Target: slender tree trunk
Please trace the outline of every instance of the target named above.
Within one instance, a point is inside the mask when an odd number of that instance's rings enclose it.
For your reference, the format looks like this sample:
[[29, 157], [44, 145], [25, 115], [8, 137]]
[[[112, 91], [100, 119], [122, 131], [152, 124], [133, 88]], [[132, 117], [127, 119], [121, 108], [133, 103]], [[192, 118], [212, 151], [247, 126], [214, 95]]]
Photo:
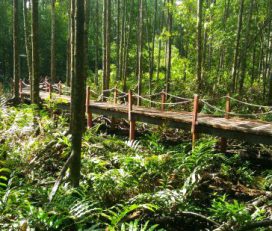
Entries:
[[32, 103], [37, 104], [39, 103], [39, 60], [38, 41], [38, 21], [39, 17], [38, 6], [39, 0], [32, 0], [31, 8], [32, 16], [32, 86], [31, 99]]
[[127, 71], [128, 67], [127, 69], [129, 54], [129, 48], [130, 36], [132, 28], [130, 25], [131, 25], [133, 14], [134, 0], [131, 0], [130, 3], [130, 12], [128, 22], [128, 29], [125, 41], [124, 59], [123, 74], [123, 91], [126, 92], [127, 92], [127, 83], [126, 85], [127, 79], [127, 75], [128, 75]]
[[[138, 95], [141, 96], [142, 92], [142, 53], [143, 35], [143, 0], [139, 0], [139, 10], [138, 33], [138, 65], [137, 70], [138, 78]], [[141, 103], [141, 101], [139, 97], [138, 96], [137, 105], [140, 105]]]
[[253, 12], [254, 4], [254, 0], [251, 0], [250, 5], [250, 7], [247, 22], [245, 36], [246, 39], [245, 39], [241, 56], [241, 74], [239, 84], [239, 94], [242, 94], [243, 87], [246, 73], [247, 66], [247, 62], [248, 44], [250, 36], [251, 22]]
[[25, 46], [26, 55], [28, 71], [28, 77], [30, 85], [32, 81], [32, 58], [31, 43], [31, 39], [29, 29], [28, 14], [27, 10], [26, 5], [27, 0], [23, 0], [23, 10], [24, 28]]
[[[110, 56], [111, 58], [110, 49], [110, 44], [111, 46], [110, 38], [111, 18], [111, 0], [104, 0], [104, 33], [103, 61], [103, 90], [105, 90], [109, 89], [110, 79]], [[104, 97], [105, 96], [109, 96], [107, 92], [103, 92]]]
[[67, 86], [70, 86], [71, 80], [71, 72], [70, 74], [71, 68], [71, 0], [69, 0], [68, 3], [68, 10], [69, 14], [68, 21], [68, 29], [67, 42], [66, 59], [66, 82]]
[[98, 44], [99, 38], [99, 0], [96, 0], [96, 16], [97, 14], [96, 18], [95, 27], [96, 28], [95, 35], [96, 40], [95, 43], [96, 44], [95, 47], [95, 85], [98, 86], [98, 70], [99, 54], [99, 42]]
[[71, 23], [70, 34], [71, 32], [70, 38], [71, 42], [70, 46], [71, 50], [70, 54], [71, 58], [70, 65], [71, 65], [70, 74], [70, 85], [72, 85], [73, 80], [74, 76], [75, 62], [74, 60], [75, 56], [75, 18], [75, 1], [73, 0], [71, 0], [71, 6], [70, 11], [71, 9], [70, 16]]
[[19, 77], [20, 79], [19, 72], [20, 71], [19, 68], [20, 67], [19, 60], [19, 17], [18, 0], [13, 0], [13, 75], [14, 93], [14, 99], [18, 101], [19, 99]]
[[155, 42], [156, 34], [157, 18], [158, 4], [158, 0], [155, 0], [154, 3], [154, 15], [153, 24], [152, 39], [151, 52], [151, 56], [150, 71], [149, 75], [150, 83], [149, 82], [150, 94], [151, 92], [153, 79], [154, 71], [154, 58]]
[[236, 38], [236, 44], [234, 53], [234, 57], [232, 71], [232, 86], [231, 88], [232, 92], [235, 92], [236, 88], [237, 77], [238, 65], [239, 50], [240, 44], [241, 32], [242, 28], [243, 16], [244, 4], [244, 0], [240, 0], [240, 5], [238, 19], [237, 31]]
[[84, 28], [85, 20], [84, 1], [80, 0], [75, 0], [75, 37], [75, 41], [74, 45], [75, 55], [74, 59], [75, 63], [75, 70], [74, 78], [72, 78], [72, 84], [71, 107], [71, 122], [73, 123], [71, 127], [72, 139], [72, 159], [70, 167], [71, 178], [72, 184], [75, 188], [79, 186], [81, 165], [81, 153], [82, 139], [82, 135], [84, 128], [85, 106], [85, 92], [84, 90], [86, 87], [85, 62], [85, 54], [86, 50], [84, 49], [85, 45], [84, 39], [85, 41]]
[[[120, 53], [120, 37], [123, 37], [122, 36], [122, 35], [120, 36], [120, 15], [121, 15], [120, 12], [121, 11], [120, 8], [120, 0], [117, 0], [117, 31], [116, 48], [117, 48], [116, 53], [117, 56], [116, 61], [117, 61], [116, 64], [116, 80], [119, 81], [121, 79], [120, 74], [121, 70], [120, 69], [121, 62]], [[124, 7], [123, 3], [122, 6], [123, 7]], [[121, 32], [122, 33], [122, 29]]]
[[90, 11], [90, 0], [84, 0], [84, 14], [85, 18], [84, 23], [84, 56], [84, 64], [85, 76], [87, 77], [88, 72], [89, 68], [89, 64], [88, 49], [89, 49], [88, 42], [88, 33], [89, 29]]
[[202, 18], [203, 4], [203, 0], [198, 0], [197, 11], [197, 87], [198, 91], [200, 91], [202, 86]]
[[168, 32], [169, 34], [167, 42], [167, 47], [166, 64], [166, 89], [165, 89], [167, 93], [170, 92], [170, 88], [171, 74], [171, 67], [172, 49], [172, 14], [173, 0], [168, 0], [168, 17], [167, 21], [168, 27]]
[[56, 17], [55, 6], [56, 0], [51, 0], [51, 79], [52, 83], [55, 83], [57, 81], [56, 76]]

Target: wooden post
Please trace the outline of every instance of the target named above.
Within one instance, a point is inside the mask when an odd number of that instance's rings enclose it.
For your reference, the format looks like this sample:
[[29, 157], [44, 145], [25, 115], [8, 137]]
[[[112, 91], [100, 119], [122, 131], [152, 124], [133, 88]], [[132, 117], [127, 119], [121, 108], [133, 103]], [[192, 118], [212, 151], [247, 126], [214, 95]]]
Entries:
[[164, 111], [165, 109], [166, 96], [165, 91], [162, 91], [161, 94], [161, 111]]
[[196, 93], [194, 96], [194, 101], [192, 117], [192, 126], [191, 130], [192, 136], [192, 148], [194, 148], [197, 138], [197, 134], [196, 130], [198, 115], [199, 98], [199, 97]]
[[[226, 97], [226, 101], [225, 112], [226, 112], [224, 117], [225, 119], [229, 119], [230, 115], [229, 117], [230, 109], [230, 96], [228, 93]], [[220, 144], [220, 148], [222, 153], [225, 153], [227, 149], [227, 140], [224, 136], [223, 138], [222, 136]]]
[[133, 106], [132, 92], [133, 91], [129, 90], [128, 97], [128, 119], [130, 124], [129, 139], [130, 141], [135, 140], [135, 129], [136, 125], [135, 121], [132, 120], [132, 104]]
[[59, 95], [61, 96], [62, 94], [62, 85], [61, 81], [59, 81], [58, 86]]
[[20, 78], [19, 83], [19, 96], [22, 100], [22, 81]]
[[86, 92], [86, 106], [87, 122], [87, 128], [91, 128], [92, 126], [92, 114], [90, 110], [90, 87], [87, 87]]

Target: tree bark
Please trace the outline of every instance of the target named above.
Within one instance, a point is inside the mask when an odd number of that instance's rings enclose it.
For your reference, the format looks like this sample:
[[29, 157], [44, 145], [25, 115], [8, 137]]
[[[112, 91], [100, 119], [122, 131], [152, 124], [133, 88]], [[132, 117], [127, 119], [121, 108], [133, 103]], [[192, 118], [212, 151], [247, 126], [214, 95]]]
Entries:
[[80, 0], [75, 0], [75, 41], [74, 46], [75, 55], [74, 59], [75, 63], [75, 69], [74, 78], [72, 78], [72, 84], [71, 107], [71, 120], [72, 124], [71, 128], [72, 138], [72, 158], [70, 168], [70, 174], [72, 185], [75, 187], [79, 187], [81, 164], [81, 155], [82, 135], [84, 128], [85, 104], [85, 93], [84, 89], [86, 88], [86, 78], [84, 64], [85, 66], [85, 55], [84, 44], [85, 37], [84, 32], [85, 16], [84, 5], [84, 1]]
[[31, 99], [32, 103], [37, 104], [39, 103], [39, 60], [38, 41], [38, 23], [39, 15], [38, 6], [39, 0], [32, 0], [31, 8], [32, 16], [32, 86]]
[[70, 86], [71, 80], [71, 48], [71, 0], [69, 0], [68, 3], [68, 10], [69, 14], [68, 19], [68, 29], [67, 42], [66, 59], [66, 82], [67, 86]]
[[172, 49], [172, 21], [173, 19], [172, 14], [173, 0], [168, 0], [168, 17], [167, 21], [168, 33], [169, 33], [167, 43], [167, 47], [166, 52], [167, 50], [166, 61], [166, 88], [165, 90], [167, 93], [170, 92], [171, 71], [171, 67]]
[[[139, 0], [139, 13], [138, 30], [138, 61], [137, 74], [138, 74], [137, 78], [138, 82], [138, 86], [137, 91], [138, 89], [138, 95], [141, 96], [142, 92], [142, 52], [143, 34], [143, 0]], [[141, 101], [139, 97], [138, 96], [137, 102], [138, 107], [141, 103]]]
[[14, 97], [15, 100], [19, 100], [19, 77], [20, 79], [19, 72], [19, 49], [19, 17], [18, 0], [13, 0], [13, 71]]
[[203, 0], [198, 0], [197, 11], [197, 90], [200, 91], [202, 86], [202, 18], [203, 4]]
[[111, 0], [104, 0], [104, 13], [103, 11], [104, 17], [104, 23], [103, 32], [104, 36], [103, 49], [103, 90], [103, 96], [108, 96], [108, 92], [105, 92], [105, 90], [109, 89], [110, 77], [110, 56], [111, 58], [110, 49], [111, 42], [110, 39], [111, 17]]
[[56, 78], [56, 17], [55, 6], [56, 0], [51, 0], [51, 79], [52, 83], [55, 83], [57, 79]]
[[31, 43], [31, 39], [29, 29], [28, 15], [26, 5], [27, 0], [23, 0], [23, 10], [24, 28], [25, 46], [26, 55], [28, 71], [29, 78], [28, 76], [29, 81], [30, 85], [32, 81], [32, 65], [31, 67], [32, 62], [32, 58]]
[[238, 20], [237, 30], [236, 39], [236, 44], [234, 54], [233, 64], [232, 71], [232, 82], [231, 91], [234, 93], [236, 89], [237, 76], [238, 62], [239, 51], [240, 43], [241, 34], [243, 18], [244, 4], [244, 0], [240, 0], [240, 4]]

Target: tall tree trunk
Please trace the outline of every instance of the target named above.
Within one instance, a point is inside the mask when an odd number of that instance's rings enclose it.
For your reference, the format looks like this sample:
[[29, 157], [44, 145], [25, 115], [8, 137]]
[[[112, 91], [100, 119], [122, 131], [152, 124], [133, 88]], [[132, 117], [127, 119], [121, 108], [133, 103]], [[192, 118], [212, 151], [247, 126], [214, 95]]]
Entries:
[[167, 43], [167, 47], [166, 64], [166, 89], [165, 89], [167, 93], [170, 92], [170, 88], [171, 74], [171, 67], [172, 49], [172, 14], [173, 0], [168, 0], [168, 17], [167, 21], [168, 33], [169, 33]]
[[31, 44], [31, 40], [29, 28], [28, 15], [26, 4], [27, 0], [23, 0], [23, 12], [24, 28], [25, 46], [26, 55], [28, 71], [28, 77], [30, 85], [32, 81], [32, 57]]
[[[121, 8], [120, 0], [117, 0], [117, 31], [116, 48], [117, 48], [116, 53], [116, 81], [119, 81], [121, 79], [120, 75], [121, 71], [120, 66], [121, 65], [120, 50], [121, 45], [120, 44], [120, 38], [122, 35], [120, 37], [120, 32], [122, 33], [122, 30], [120, 31], [120, 10], [121, 12], [120, 6]], [[124, 4], [122, 4], [122, 7], [124, 7]]]
[[86, 50], [84, 50], [85, 43], [84, 40], [85, 35], [84, 34], [85, 15], [84, 6], [84, 1], [80, 0], [75, 0], [75, 37], [75, 41], [74, 45], [75, 55], [74, 59], [75, 63], [75, 70], [74, 78], [72, 78], [72, 84], [71, 107], [71, 122], [73, 123], [71, 127], [72, 139], [72, 159], [70, 167], [71, 179], [72, 185], [75, 187], [79, 187], [81, 164], [81, 153], [82, 139], [82, 135], [84, 128], [85, 104], [85, 93], [84, 89], [86, 88], [86, 78], [84, 64], [85, 66], [85, 54]]
[[39, 103], [39, 60], [38, 41], [38, 21], [39, 17], [38, 6], [39, 0], [32, 0], [31, 8], [32, 16], [32, 86], [31, 99], [32, 103], [37, 104]]
[[123, 73], [123, 91], [126, 92], [127, 92], [127, 78], [128, 72], [127, 74], [128, 67], [129, 49], [130, 36], [132, 28], [131, 25], [130, 27], [132, 21], [134, 5], [134, 0], [131, 0], [130, 3], [130, 7], [126, 7], [131, 9], [129, 15], [128, 24], [126, 25], [129, 25], [128, 28], [127, 33], [125, 37], [125, 43], [124, 56]]
[[71, 0], [68, 0], [68, 10], [69, 14], [68, 21], [68, 29], [67, 42], [66, 59], [66, 82], [67, 86], [70, 86], [71, 80], [71, 72], [70, 74], [71, 68]]
[[95, 85], [98, 86], [98, 70], [99, 54], [99, 42], [98, 44], [99, 38], [99, 0], [96, 0], [96, 16], [97, 14], [96, 18], [95, 27], [96, 28], [95, 33], [95, 39], [96, 37], [95, 46]]
[[240, 5], [237, 26], [236, 43], [235, 47], [233, 63], [232, 72], [232, 86], [231, 88], [232, 92], [235, 92], [236, 88], [237, 76], [238, 62], [239, 52], [240, 42], [242, 26], [243, 19], [244, 1], [245, 0], [240, 0]]
[[13, 75], [14, 93], [14, 99], [18, 101], [19, 99], [19, 77], [20, 79], [19, 72], [19, 49], [19, 17], [18, 0], [13, 0]]
[[154, 58], [155, 42], [156, 34], [157, 18], [158, 4], [158, 0], [155, 0], [154, 3], [154, 13], [153, 26], [152, 37], [151, 54], [151, 58], [149, 78], [150, 80], [149, 86], [150, 90], [150, 95], [151, 93], [152, 86], [154, 71]]
[[246, 39], [245, 39], [241, 56], [241, 74], [239, 84], [239, 94], [242, 94], [243, 87], [246, 73], [247, 65], [247, 59], [248, 47], [249, 49], [248, 44], [250, 37], [251, 21], [253, 12], [254, 4], [254, 0], [251, 0], [250, 3], [250, 7], [247, 22], [245, 36]]
[[90, 0], [84, 0], [84, 13], [85, 17], [84, 24], [84, 57], [84, 65], [85, 75], [87, 78], [87, 74], [89, 69], [89, 65], [88, 48], [88, 33], [89, 29], [90, 11]]
[[[110, 38], [111, 18], [111, 0], [104, 0], [104, 26], [103, 31], [104, 29], [103, 35], [104, 33], [103, 52], [103, 90], [105, 90], [109, 89], [110, 79], [110, 58], [111, 56], [110, 51], [110, 47], [111, 43]], [[103, 92], [104, 97], [105, 96], [108, 96], [108, 92]]]
[[[138, 95], [141, 96], [142, 92], [142, 53], [143, 35], [143, 0], [139, 0], [139, 9], [138, 34], [138, 64], [137, 71], [138, 77], [137, 75], [138, 82], [138, 86], [137, 91], [138, 89]], [[138, 97], [137, 101], [137, 105], [140, 105], [141, 103], [141, 101], [139, 97]]]
[[55, 83], [57, 79], [56, 78], [56, 19], [55, 6], [56, 0], [51, 0], [51, 79], [52, 83]]
[[72, 85], [73, 77], [74, 79], [75, 59], [74, 61], [75, 55], [75, 1], [73, 0], [71, 0], [71, 4], [70, 11], [71, 9], [70, 16], [71, 23], [70, 34], [70, 42], [71, 40], [70, 47], [71, 48], [70, 55], [71, 60], [70, 63], [70, 85]]
[[198, 0], [197, 11], [197, 87], [198, 91], [200, 91], [202, 86], [202, 18], [203, 4], [203, 0]]

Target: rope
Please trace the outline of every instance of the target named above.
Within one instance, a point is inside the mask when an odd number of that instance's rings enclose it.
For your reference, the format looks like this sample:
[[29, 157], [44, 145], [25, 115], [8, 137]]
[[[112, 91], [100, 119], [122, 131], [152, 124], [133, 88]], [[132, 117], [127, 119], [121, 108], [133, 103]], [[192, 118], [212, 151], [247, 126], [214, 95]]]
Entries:
[[190, 101], [186, 101], [174, 103], [163, 103], [151, 100], [143, 97], [137, 94], [133, 95], [143, 100], [154, 104], [163, 105], [181, 105], [186, 104], [192, 102]]
[[116, 89], [114, 88], [110, 89], [107, 89], [102, 91], [103, 93], [107, 92], [111, 92]]
[[229, 97], [230, 99], [237, 102], [248, 106], [261, 108], [272, 109], [272, 107], [270, 106], [259, 105], [255, 104], [249, 103], [242, 101], [239, 100], [231, 97]]
[[185, 98], [173, 95], [169, 93], [165, 92], [164, 91], [165, 94], [173, 98], [176, 98], [182, 100], [193, 101], [193, 99], [189, 98]]
[[255, 117], [259, 116], [264, 115], [272, 114], [272, 110], [271, 110], [267, 112], [259, 113], [247, 114], [243, 114], [232, 112], [227, 112], [217, 107], [210, 104], [206, 101], [205, 100], [201, 100], [201, 102], [202, 102], [209, 107], [215, 110], [216, 111], [222, 112], [222, 113], [234, 116], [240, 116], [249, 117], [253, 117], [251, 116]]
[[128, 94], [125, 93], [124, 95], [121, 95], [115, 98], [120, 99], [127, 97]]

